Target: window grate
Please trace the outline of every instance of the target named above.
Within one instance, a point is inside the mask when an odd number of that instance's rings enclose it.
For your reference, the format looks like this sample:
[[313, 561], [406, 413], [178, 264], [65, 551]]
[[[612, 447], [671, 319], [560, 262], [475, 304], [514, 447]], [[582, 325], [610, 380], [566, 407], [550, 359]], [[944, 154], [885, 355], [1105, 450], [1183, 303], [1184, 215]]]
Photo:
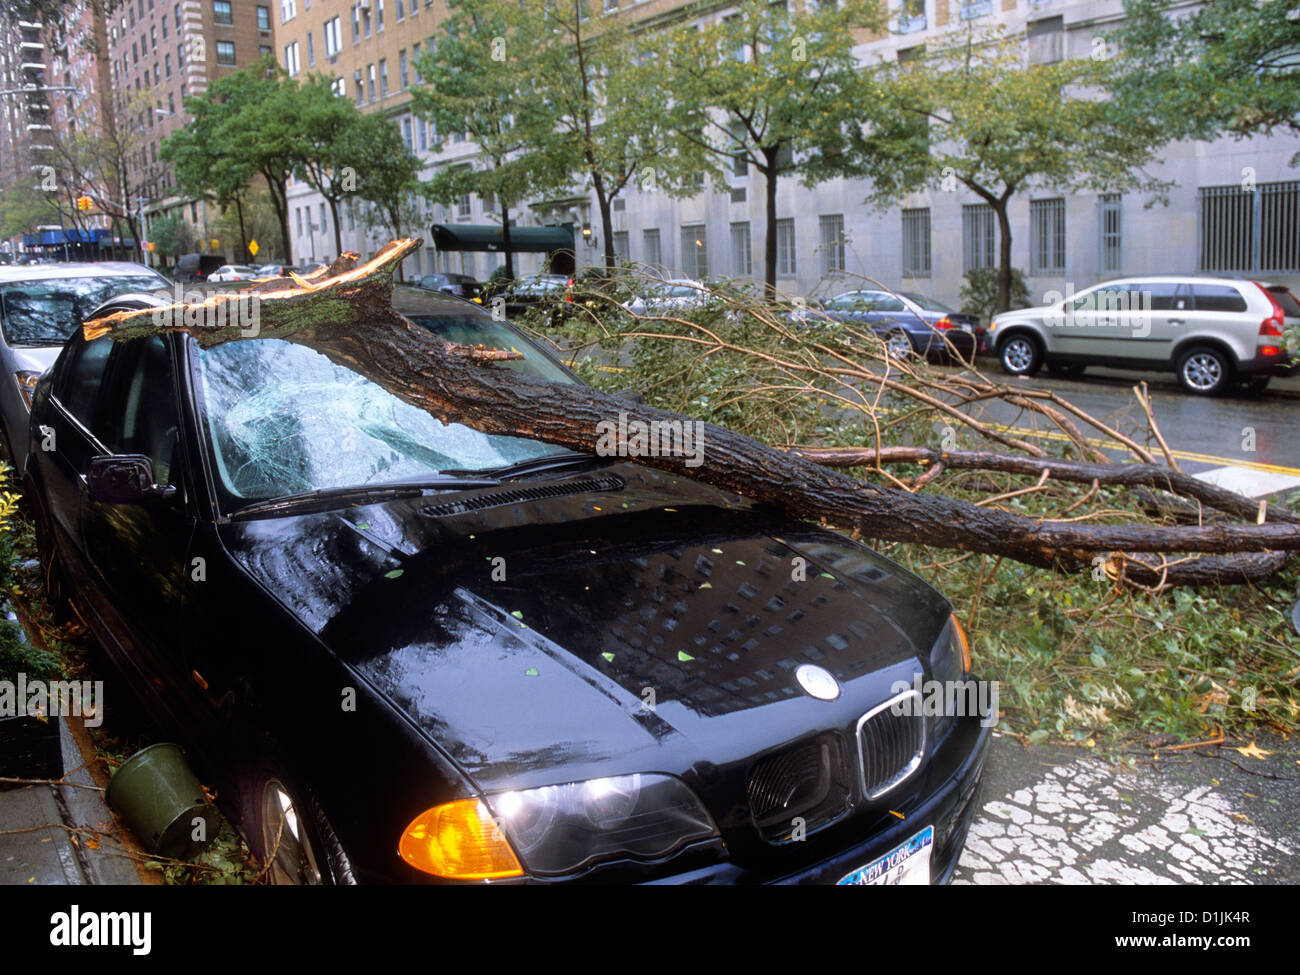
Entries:
[[903, 209], [902, 213], [903, 249], [903, 277], [929, 277], [931, 272], [931, 253], [930, 208]]

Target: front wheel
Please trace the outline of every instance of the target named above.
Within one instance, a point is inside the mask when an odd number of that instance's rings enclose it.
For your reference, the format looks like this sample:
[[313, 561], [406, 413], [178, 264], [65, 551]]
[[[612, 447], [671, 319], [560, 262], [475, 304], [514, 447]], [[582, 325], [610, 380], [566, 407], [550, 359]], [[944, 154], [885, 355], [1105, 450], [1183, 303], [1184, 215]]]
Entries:
[[886, 337], [886, 350], [890, 358], [904, 360], [911, 357], [913, 353], [913, 347], [911, 341], [906, 332], [899, 330], [893, 330]]
[[1042, 363], [1042, 354], [1036, 341], [1023, 333], [1011, 337], [1003, 342], [999, 351], [999, 357], [1002, 368], [1008, 374], [1019, 376], [1032, 376], [1037, 373]]
[[1228, 387], [1232, 378], [1232, 367], [1225, 354], [1212, 347], [1199, 347], [1189, 351], [1182, 356], [1177, 367], [1179, 380], [1183, 387], [1190, 392], [1200, 395], [1218, 395]]
[[272, 884], [347, 885], [356, 883], [351, 863], [312, 791], [294, 783], [277, 766], [264, 766], [246, 780], [242, 791], [244, 832], [254, 853], [264, 866], [267, 879]]

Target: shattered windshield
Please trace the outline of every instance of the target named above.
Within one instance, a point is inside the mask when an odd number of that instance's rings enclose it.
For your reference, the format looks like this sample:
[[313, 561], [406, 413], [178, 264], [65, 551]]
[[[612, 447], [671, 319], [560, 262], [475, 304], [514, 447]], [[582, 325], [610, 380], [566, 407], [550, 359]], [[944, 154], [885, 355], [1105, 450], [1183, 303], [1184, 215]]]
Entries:
[[97, 306], [116, 295], [137, 292], [151, 292], [168, 287], [168, 282], [160, 276], [150, 273], [137, 275], [108, 275], [55, 278], [5, 284], [0, 290], [0, 303], [5, 341], [9, 346], [44, 347], [61, 346]]
[[[276, 339], [249, 339], [221, 344], [198, 353], [203, 414], [217, 474], [226, 492], [241, 500], [255, 501], [323, 490], [419, 481], [449, 469], [484, 469], [566, 452], [556, 446], [524, 438], [484, 434], [460, 424], [444, 424], [435, 417], [408, 404], [356, 372], [336, 364], [314, 349]], [[519, 350], [527, 358], [502, 365], [552, 381], [570, 383], [574, 380], [512, 332], [483, 316], [463, 319], [414, 318], [417, 323], [453, 342]]]

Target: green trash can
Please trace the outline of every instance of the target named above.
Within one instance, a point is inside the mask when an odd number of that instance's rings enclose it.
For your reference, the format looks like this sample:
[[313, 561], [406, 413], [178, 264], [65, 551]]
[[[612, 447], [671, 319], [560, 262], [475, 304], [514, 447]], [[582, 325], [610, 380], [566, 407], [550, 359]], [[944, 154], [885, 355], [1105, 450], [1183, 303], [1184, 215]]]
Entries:
[[[181, 747], [173, 743], [158, 743], [142, 749], [133, 755], [116, 770], [106, 791], [106, 799], [111, 808], [124, 818], [149, 851], [168, 858], [187, 859], [198, 854], [214, 839], [219, 827], [219, 814], [207, 801], [200, 784], [186, 762]], [[199, 831], [199, 820], [204, 822]]]

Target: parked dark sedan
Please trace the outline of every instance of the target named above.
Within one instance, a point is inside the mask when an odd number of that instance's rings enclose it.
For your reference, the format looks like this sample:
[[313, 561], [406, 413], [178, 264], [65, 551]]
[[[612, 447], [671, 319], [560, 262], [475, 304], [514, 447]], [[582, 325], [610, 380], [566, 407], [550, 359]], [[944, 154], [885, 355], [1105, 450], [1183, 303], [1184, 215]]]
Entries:
[[[915, 682], [967, 679], [970, 653], [948, 602], [922, 581], [866, 547], [707, 486], [635, 464], [443, 423], [307, 346], [254, 337], [202, 349], [187, 335], [175, 333], [118, 343], [76, 335], [35, 389], [27, 483], [54, 598], [69, 597], [160, 727], [180, 742], [261, 857], [274, 850], [272, 879], [288, 882], [937, 882], [949, 878], [968, 830], [988, 738], [988, 721], [922, 709]], [[428, 291], [397, 289], [396, 308], [442, 339], [522, 351], [507, 367], [553, 383], [578, 381], [536, 345], [486, 311]], [[143, 296], [117, 300], [102, 311], [150, 306]]]
[[956, 355], [969, 362], [975, 353], [977, 320], [954, 312], [925, 309], [913, 300], [888, 291], [857, 290], [843, 293], [818, 303], [811, 310], [801, 313], [801, 317], [813, 320], [825, 318], [862, 329], [869, 329], [883, 339], [891, 355], [902, 357], [913, 355], [936, 357]]
[[425, 275], [419, 279], [418, 286], [423, 289], [440, 292], [470, 300], [479, 300], [483, 290], [483, 285], [471, 276], [454, 273], [436, 273]]

